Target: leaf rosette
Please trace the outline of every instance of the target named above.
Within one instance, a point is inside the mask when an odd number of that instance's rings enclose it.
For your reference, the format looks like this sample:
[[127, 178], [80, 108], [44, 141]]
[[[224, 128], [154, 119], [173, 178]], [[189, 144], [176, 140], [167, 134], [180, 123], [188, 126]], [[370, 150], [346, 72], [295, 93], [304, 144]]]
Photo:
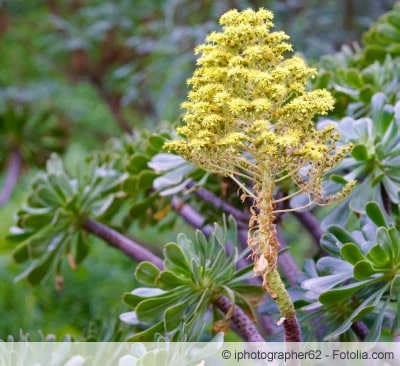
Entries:
[[362, 220], [363, 224], [361, 230], [351, 233], [338, 226], [331, 226], [322, 238], [321, 245], [332, 257], [324, 257], [318, 260], [316, 268], [321, 275], [307, 280], [302, 283], [303, 289], [307, 290], [306, 298], [317, 301], [303, 309], [310, 311], [310, 317], [317, 317], [321, 316], [330, 317], [327, 321], [329, 333], [324, 339], [334, 339], [349, 330], [354, 322], [366, 318], [371, 325], [366, 341], [374, 341], [379, 340], [383, 322], [386, 317], [392, 324], [392, 334], [399, 334], [400, 330], [400, 236], [397, 228], [390, 223], [376, 202], [369, 202], [366, 206], [366, 217]]
[[[238, 305], [254, 319], [253, 306], [262, 298], [262, 291], [260, 286], [247, 285], [244, 281], [252, 277], [252, 266], [248, 266], [238, 270], [236, 266], [239, 258], [236, 246], [236, 224], [232, 217], [228, 219], [230, 228], [228, 232], [225, 221], [223, 228], [216, 223], [212, 235], [207, 239], [201, 231], [196, 231], [196, 238], [193, 242], [185, 234], [179, 234], [176, 243], [167, 243], [164, 248], [164, 269], [161, 270], [149, 262], [143, 262], [139, 264], [135, 272], [136, 279], [147, 287], [138, 288], [124, 295], [124, 300], [127, 305], [133, 308], [134, 312], [126, 313], [121, 318], [146, 328], [146, 329], [131, 336], [130, 341], [154, 341], [154, 337], [159, 333], [166, 334], [173, 340], [178, 339], [183, 332], [191, 335], [191, 341], [197, 340], [201, 332], [209, 321], [209, 310], [215, 300], [221, 296], [227, 296], [232, 303]], [[214, 329], [226, 328], [229, 318], [229, 314], [223, 319], [214, 321]], [[228, 241], [233, 247], [228, 255], [226, 248]]]

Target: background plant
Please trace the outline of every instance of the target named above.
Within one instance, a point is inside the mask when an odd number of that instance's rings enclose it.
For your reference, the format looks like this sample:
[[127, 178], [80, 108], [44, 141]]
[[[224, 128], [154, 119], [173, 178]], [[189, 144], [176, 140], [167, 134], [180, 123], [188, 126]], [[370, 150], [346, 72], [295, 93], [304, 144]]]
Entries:
[[[365, 319], [369, 324], [369, 331], [365, 338], [366, 341], [376, 341], [380, 339], [384, 320], [391, 324], [391, 334], [399, 335], [399, 321], [400, 317], [399, 300], [400, 293], [399, 288], [400, 279], [399, 256], [399, 237], [398, 230], [392, 223], [388, 223], [385, 214], [375, 202], [369, 202], [366, 206], [366, 216], [362, 223], [361, 231], [350, 233], [338, 226], [331, 226], [322, 239], [321, 246], [333, 256], [323, 257], [317, 263], [317, 270], [324, 275], [304, 281], [301, 286], [307, 290], [305, 297], [309, 300], [318, 300], [314, 304], [307, 306], [306, 310], [312, 311], [311, 316], [316, 317], [322, 316], [326, 325], [326, 339], [334, 339], [339, 335], [349, 331], [355, 323]], [[323, 311], [315, 312], [318, 307]], [[337, 298], [342, 300], [339, 304]]]
[[[41, 95], [42, 86], [51, 88], [45, 99], [36, 98], [29, 108], [29, 119], [43, 111], [55, 112], [53, 121], [62, 116], [62, 126], [71, 136], [57, 174], [48, 171], [39, 173], [30, 160], [25, 161], [11, 200], [0, 211], [2, 266], [2, 293], [0, 304], [8, 314], [19, 314], [16, 321], [2, 322], [2, 334], [17, 334], [21, 325], [35, 335], [38, 327], [46, 333], [69, 334], [82, 339], [101, 340], [123, 339], [130, 327], [113, 324], [119, 313], [126, 311], [117, 300], [122, 292], [140, 285], [128, 274], [132, 269], [131, 258], [136, 261], [149, 260], [162, 265], [162, 246], [181, 232], [192, 238], [192, 226], [210, 236], [215, 221], [219, 222], [222, 213], [235, 215], [238, 227], [238, 250], [245, 250], [251, 199], [241, 203], [237, 195], [238, 184], [227, 177], [223, 179], [185, 164], [168, 170], [164, 167], [160, 148], [168, 134], [157, 136], [153, 133], [136, 131], [134, 137], [121, 137], [121, 129], [174, 130], [170, 124], [159, 119], [175, 120], [179, 113], [178, 106], [186, 93], [184, 82], [194, 67], [192, 49], [209, 30], [217, 28], [215, 20], [232, 5], [239, 9], [264, 6], [276, 11], [278, 28], [288, 30], [296, 49], [316, 58], [321, 49], [311, 48], [315, 38], [307, 28], [311, 18], [322, 21], [311, 25], [319, 35], [328, 35], [330, 40], [317, 42], [337, 50], [344, 39], [348, 46], [383, 8], [389, 9], [389, 1], [360, 6], [352, 1], [346, 2], [346, 11], [341, 11], [342, 3], [286, 2], [245, 1], [231, 2], [194, 2], [177, 1], [141, 3], [134, 15], [123, 2], [75, 1], [22, 2], [18, 1], [1, 4], [0, 48], [2, 52], [0, 82], [3, 90], [12, 91], [21, 99], [21, 86], [35, 96]], [[396, 79], [396, 55], [365, 61], [362, 45], [333, 63], [326, 71], [330, 76], [327, 83], [318, 77], [319, 86], [328, 87], [336, 98], [336, 108], [328, 119], [368, 117], [372, 120], [386, 120], [383, 111], [378, 119], [371, 115], [371, 97], [383, 91], [387, 98], [382, 105], [383, 110], [393, 108], [397, 102]], [[297, 309], [305, 304], [299, 285], [307, 275], [316, 274], [308, 260], [304, 274], [300, 269], [305, 259], [314, 256], [318, 259], [322, 250], [318, 244], [322, 233], [319, 222], [329, 210], [312, 207], [309, 211], [276, 214], [276, 223], [282, 249], [277, 263]], [[26, 287], [24, 281], [11, 286], [11, 278], [22, 268], [8, 262], [9, 254], [15, 247], [15, 243], [4, 240], [13, 215], [19, 209], [16, 223], [34, 235], [42, 222], [48, 230], [48, 237], [41, 231], [44, 246], [21, 241], [20, 253], [29, 253], [24, 263], [37, 265], [51, 241], [60, 233], [67, 238], [58, 248], [61, 268], [51, 264], [45, 278], [60, 272], [68, 285], [60, 292], [53, 291], [51, 286]], [[231, 314], [232, 326], [244, 339], [281, 339], [275, 324], [279, 317], [273, 310], [261, 315], [270, 304], [266, 298], [256, 310], [257, 328], [239, 306], [233, 306], [226, 297], [218, 306], [222, 314]], [[51, 202], [40, 201], [41, 209], [59, 210], [62, 214], [54, 217], [29, 210], [39, 193], [48, 188], [60, 188], [47, 179], [58, 174], [74, 189], [78, 186], [84, 194], [73, 193]], [[356, 160], [357, 148], [350, 158], [352, 166], [363, 166], [357, 177], [362, 183], [374, 176], [379, 183], [364, 189], [378, 192], [384, 181], [377, 168], [370, 169], [366, 160]], [[83, 264], [71, 273], [65, 263], [76, 254], [76, 235], [81, 235], [91, 249]], [[96, 190], [91, 193], [88, 167], [96, 171], [109, 170], [116, 173], [113, 179], [125, 178], [108, 191], [103, 189], [112, 178], [97, 176]], [[354, 321], [351, 327], [358, 338], [364, 338], [380, 310], [380, 304], [361, 321]], [[300, 319], [304, 334], [321, 340], [327, 333], [320, 329], [316, 335], [306, 331], [315, 328], [315, 320]], [[381, 188], [385, 214], [396, 221], [397, 203], [387, 199]], [[391, 158], [385, 155], [372, 159], [370, 152], [380, 144], [371, 138], [369, 142], [352, 141], [368, 147], [368, 159], [379, 163]], [[324, 32], [324, 17], [338, 24], [345, 21], [344, 32]], [[348, 215], [347, 229], [353, 230], [359, 220], [365, 220], [363, 209]], [[279, 198], [292, 192], [293, 185], [282, 181], [274, 193]], [[386, 337], [396, 302], [392, 301], [381, 332]], [[396, 169], [385, 169], [384, 176], [395, 184]], [[33, 156], [43, 163], [53, 148]], [[95, 236], [127, 254], [126, 258], [103, 244]], [[345, 182], [335, 176], [333, 191]], [[343, 166], [336, 172], [343, 175], [351, 172]], [[284, 200], [277, 209], [291, 208]], [[241, 258], [237, 266], [246, 266], [246, 258]], [[284, 251], [285, 242], [297, 242]], [[57, 132], [46, 135], [57, 141]], [[35, 190], [30, 190], [32, 178], [36, 181]], [[324, 188], [330, 193], [331, 185], [324, 182]], [[67, 325], [63, 320], [67, 312], [70, 320]], [[114, 140], [104, 145], [105, 140], [114, 136]], [[105, 208], [103, 214], [98, 209], [103, 203]], [[94, 194], [98, 188], [102, 192], [99, 197]], [[172, 178], [171, 190], [165, 189]], [[326, 306], [319, 311], [329, 313]], [[60, 141], [67, 141], [63, 132]], [[235, 336], [229, 331], [226, 339]], [[74, 218], [73, 212], [82, 213]], [[393, 128], [395, 117], [389, 124]]]

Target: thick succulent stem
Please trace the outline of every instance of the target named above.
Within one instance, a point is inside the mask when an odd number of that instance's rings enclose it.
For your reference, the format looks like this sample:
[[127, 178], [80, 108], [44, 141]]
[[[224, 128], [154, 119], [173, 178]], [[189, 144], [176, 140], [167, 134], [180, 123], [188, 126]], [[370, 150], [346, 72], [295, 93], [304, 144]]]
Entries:
[[273, 293], [273, 297], [279, 309], [283, 323], [285, 339], [286, 342], [301, 342], [301, 336], [300, 327], [296, 317], [296, 314], [294, 306], [289, 294], [286, 289], [284, 284], [276, 268], [275, 268], [265, 276], [268, 283], [268, 286], [270, 293]]
[[250, 220], [250, 228], [253, 232], [249, 239], [249, 245], [253, 252], [253, 257], [255, 264], [255, 273], [261, 275], [263, 279], [263, 287], [275, 301], [279, 309], [281, 315], [281, 319], [284, 329], [285, 341], [290, 342], [301, 342], [301, 336], [300, 328], [297, 320], [294, 305], [277, 269], [277, 260], [279, 243], [277, 230], [275, 222], [273, 200], [272, 194], [273, 190], [273, 184], [270, 176], [266, 170], [262, 187], [254, 187], [259, 189], [254, 205], [253, 214]]
[[111, 246], [119, 250], [129, 257], [137, 261], [148, 261], [152, 263], [162, 270], [163, 267], [163, 262], [161, 258], [160, 258], [144, 247], [131, 239], [123, 235], [111, 228], [101, 223], [88, 218], [83, 221], [83, 228], [88, 232], [104, 240]]
[[[264, 342], [264, 339], [258, 331], [254, 324], [250, 319], [243, 311], [242, 309], [237, 306], [234, 306], [233, 314], [232, 315], [231, 320], [234, 326], [238, 333], [242, 336], [245, 341], [250, 342]], [[226, 297], [221, 296], [215, 300], [215, 304], [220, 310], [226, 314], [230, 311], [232, 304]]]

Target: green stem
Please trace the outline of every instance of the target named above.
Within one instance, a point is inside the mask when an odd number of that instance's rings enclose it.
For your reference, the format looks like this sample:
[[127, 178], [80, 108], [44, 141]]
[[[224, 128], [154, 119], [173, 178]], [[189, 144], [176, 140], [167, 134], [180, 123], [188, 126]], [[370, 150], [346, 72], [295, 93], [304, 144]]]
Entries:
[[283, 319], [283, 323], [285, 338], [285, 342], [301, 342], [301, 333], [299, 324], [297, 320], [294, 306], [289, 294], [279, 274], [278, 270], [275, 268], [266, 275], [269, 291], [272, 295], [279, 309], [281, 316], [284, 320]]

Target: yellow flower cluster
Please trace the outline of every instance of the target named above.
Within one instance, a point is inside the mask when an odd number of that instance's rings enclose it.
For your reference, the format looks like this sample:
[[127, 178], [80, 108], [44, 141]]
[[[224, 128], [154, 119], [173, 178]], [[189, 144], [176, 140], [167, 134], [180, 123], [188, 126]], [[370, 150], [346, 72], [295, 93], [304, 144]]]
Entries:
[[[222, 32], [213, 32], [206, 39], [206, 43], [196, 48], [195, 52], [200, 55], [197, 62], [197, 68], [188, 83], [191, 87], [187, 101], [181, 105], [186, 111], [183, 118], [185, 125], [176, 130], [183, 138], [166, 144], [167, 149], [178, 153], [195, 165], [212, 172], [236, 178], [239, 184], [245, 180], [254, 182], [253, 192], [247, 191], [243, 183], [242, 188], [253, 197], [259, 213], [253, 218], [255, 233], [248, 243], [254, 250], [257, 272], [270, 272], [275, 266], [277, 247], [274, 231], [273, 214], [277, 202], [272, 195], [276, 183], [289, 178], [298, 186], [298, 192], [308, 192], [310, 204], [325, 204], [341, 195], [325, 197], [322, 188], [322, 177], [349, 152], [349, 146], [337, 147], [338, 134], [330, 127], [320, 130], [315, 127], [315, 117], [326, 113], [333, 108], [334, 101], [328, 90], [316, 90], [310, 91], [306, 90], [307, 79], [317, 74], [315, 69], [307, 67], [303, 59], [297, 56], [285, 57], [293, 48], [287, 41], [289, 37], [283, 32], [271, 31], [273, 14], [265, 9], [254, 11], [249, 9], [241, 12], [230, 10], [220, 18]], [[346, 193], [353, 187], [351, 182], [342, 193]]]
[[273, 14], [263, 8], [256, 12], [249, 9], [242, 12], [233, 9], [225, 14], [219, 19], [224, 31], [211, 33], [206, 39], [206, 43], [196, 48], [196, 53], [201, 55], [197, 62], [198, 66], [188, 84], [192, 87], [187, 100], [182, 106], [186, 111], [184, 118], [186, 125], [176, 130], [186, 138], [167, 143], [167, 148], [180, 154], [194, 164], [212, 172], [229, 175], [238, 173], [258, 182], [264, 176], [259, 168], [267, 166], [272, 177], [278, 178], [288, 173], [296, 171], [307, 164], [311, 164], [306, 185], [311, 186], [309, 180], [314, 175], [324, 173], [339, 161], [348, 150], [337, 150], [335, 144], [337, 137], [333, 130], [318, 131], [315, 127], [314, 119], [316, 115], [326, 114], [333, 106], [333, 99], [327, 90], [306, 91], [307, 78], [314, 75], [317, 71], [307, 67], [302, 59], [296, 56], [284, 59], [284, 54], [293, 48], [286, 42], [289, 38], [284, 32], [271, 32]]

